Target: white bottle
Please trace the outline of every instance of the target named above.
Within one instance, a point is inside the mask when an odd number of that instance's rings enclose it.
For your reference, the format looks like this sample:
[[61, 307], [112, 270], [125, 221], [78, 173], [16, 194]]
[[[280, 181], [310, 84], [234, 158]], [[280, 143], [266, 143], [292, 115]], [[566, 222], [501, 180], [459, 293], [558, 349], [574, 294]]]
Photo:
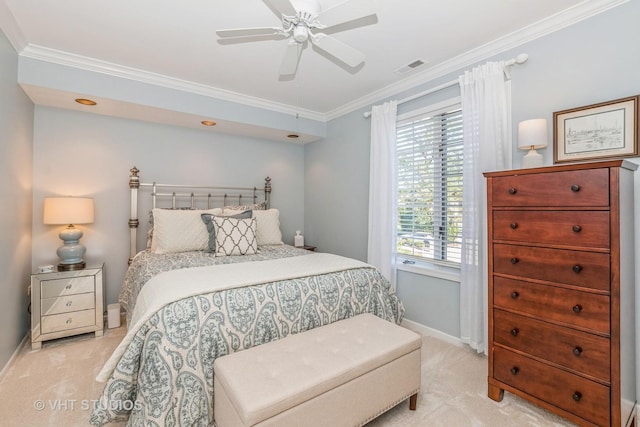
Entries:
[[296, 234], [294, 237], [294, 246], [297, 247], [303, 247], [304, 245], [304, 238], [302, 234], [301, 236], [301, 231], [297, 229]]

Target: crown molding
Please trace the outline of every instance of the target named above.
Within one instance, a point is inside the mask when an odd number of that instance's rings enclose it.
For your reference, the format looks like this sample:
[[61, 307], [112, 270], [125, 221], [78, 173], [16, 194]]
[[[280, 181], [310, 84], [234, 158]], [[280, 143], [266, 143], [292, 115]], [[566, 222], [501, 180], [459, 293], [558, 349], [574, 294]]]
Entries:
[[518, 30], [427, 69], [365, 96], [326, 113], [326, 120], [331, 120], [360, 109], [369, 107], [375, 103], [391, 97], [459, 70], [496, 55], [515, 48], [524, 44], [570, 26], [630, 1], [631, 0], [585, 0], [579, 4]]
[[2, 1], [0, 3], [0, 31], [4, 32], [7, 38], [17, 53], [21, 52], [27, 45], [27, 41], [22, 32], [17, 25], [16, 20], [6, 2]]
[[317, 112], [242, 94], [164, 75], [96, 59], [28, 43], [19, 56], [89, 71], [135, 81], [147, 84], [213, 98], [282, 113], [301, 117], [326, 123], [326, 115]]

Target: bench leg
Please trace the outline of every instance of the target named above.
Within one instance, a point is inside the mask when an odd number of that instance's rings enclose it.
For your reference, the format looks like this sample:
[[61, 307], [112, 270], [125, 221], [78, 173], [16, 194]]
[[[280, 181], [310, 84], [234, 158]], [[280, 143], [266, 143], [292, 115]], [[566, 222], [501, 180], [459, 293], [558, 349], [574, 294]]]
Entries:
[[417, 398], [418, 394], [417, 393], [409, 397], [409, 409], [413, 411], [417, 410], [416, 409], [417, 403]]

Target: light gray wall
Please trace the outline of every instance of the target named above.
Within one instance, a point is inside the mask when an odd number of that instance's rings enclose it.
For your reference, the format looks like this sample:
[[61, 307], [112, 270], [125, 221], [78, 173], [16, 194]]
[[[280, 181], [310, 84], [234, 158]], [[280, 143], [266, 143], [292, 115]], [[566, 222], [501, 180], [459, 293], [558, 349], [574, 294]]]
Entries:
[[[499, 60], [512, 58], [521, 53], [529, 53], [529, 62], [512, 68], [512, 87], [514, 140], [513, 165], [518, 168], [524, 152], [518, 150], [516, 141], [517, 123], [526, 119], [543, 117], [549, 120], [549, 141], [552, 145], [552, 112], [633, 95], [640, 94], [640, 57], [637, 46], [640, 30], [637, 19], [640, 14], [640, 1], [633, 0], [625, 4], [569, 27], [485, 60]], [[305, 194], [305, 223], [309, 243], [318, 245], [319, 249], [356, 257], [362, 259], [366, 258], [368, 186], [369, 131], [370, 121], [362, 116], [364, 109], [331, 121], [327, 127], [327, 139], [308, 145], [305, 152], [306, 177]], [[455, 282], [399, 271], [398, 280], [398, 292], [405, 302], [406, 318], [459, 338], [459, 285]], [[454, 87], [399, 106], [399, 112], [403, 112], [459, 95], [459, 89]], [[437, 80], [400, 94], [394, 99], [401, 99], [409, 95], [457, 78], [465, 70], [459, 70]], [[552, 146], [541, 151], [548, 166], [552, 164]], [[636, 173], [636, 206], [640, 206], [640, 173]], [[636, 265], [640, 265], [640, 249], [636, 248]], [[326, 212], [326, 206], [331, 207], [330, 213]]]
[[17, 84], [18, 56], [4, 34], [0, 31], [0, 169], [1, 173], [0, 186], [0, 199], [2, 206], [0, 210], [0, 305], [0, 372], [27, 333], [29, 325], [27, 288], [30, 281], [31, 263], [32, 163], [32, 152], [33, 104]]
[[[286, 243], [292, 243], [295, 230], [304, 228], [303, 206], [304, 194], [304, 148], [299, 145], [242, 137], [236, 137], [203, 130], [188, 129], [40, 106], [35, 109], [33, 172], [33, 266], [57, 262], [56, 249], [61, 243], [58, 237], [60, 227], [41, 224], [43, 197], [54, 195], [89, 196], [95, 198], [95, 223], [78, 227], [84, 231], [82, 242], [87, 248], [87, 258], [105, 260], [107, 284], [107, 303], [116, 301], [128, 260], [129, 229], [127, 223], [129, 216], [129, 169], [135, 165], [140, 171], [141, 181], [150, 182], [252, 187], [262, 185], [266, 176], [271, 176], [273, 185], [272, 206], [280, 209], [283, 238]], [[140, 212], [141, 221], [146, 221], [148, 212]]]

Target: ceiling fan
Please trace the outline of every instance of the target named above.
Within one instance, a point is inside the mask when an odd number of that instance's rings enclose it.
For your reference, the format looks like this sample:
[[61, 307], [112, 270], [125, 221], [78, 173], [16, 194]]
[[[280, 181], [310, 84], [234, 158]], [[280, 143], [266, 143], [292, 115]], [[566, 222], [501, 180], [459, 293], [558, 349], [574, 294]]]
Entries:
[[272, 36], [276, 38], [291, 38], [285, 52], [280, 69], [280, 75], [292, 75], [296, 73], [302, 51], [309, 41], [318, 48], [341, 61], [351, 67], [356, 67], [364, 61], [365, 57], [363, 53], [322, 32], [335, 27], [342, 24], [363, 18], [376, 15], [374, 0], [349, 0], [322, 11], [319, 0], [263, 0], [281, 19], [282, 27], [262, 27], [216, 30], [217, 35], [221, 38], [249, 38], [257, 36]]

